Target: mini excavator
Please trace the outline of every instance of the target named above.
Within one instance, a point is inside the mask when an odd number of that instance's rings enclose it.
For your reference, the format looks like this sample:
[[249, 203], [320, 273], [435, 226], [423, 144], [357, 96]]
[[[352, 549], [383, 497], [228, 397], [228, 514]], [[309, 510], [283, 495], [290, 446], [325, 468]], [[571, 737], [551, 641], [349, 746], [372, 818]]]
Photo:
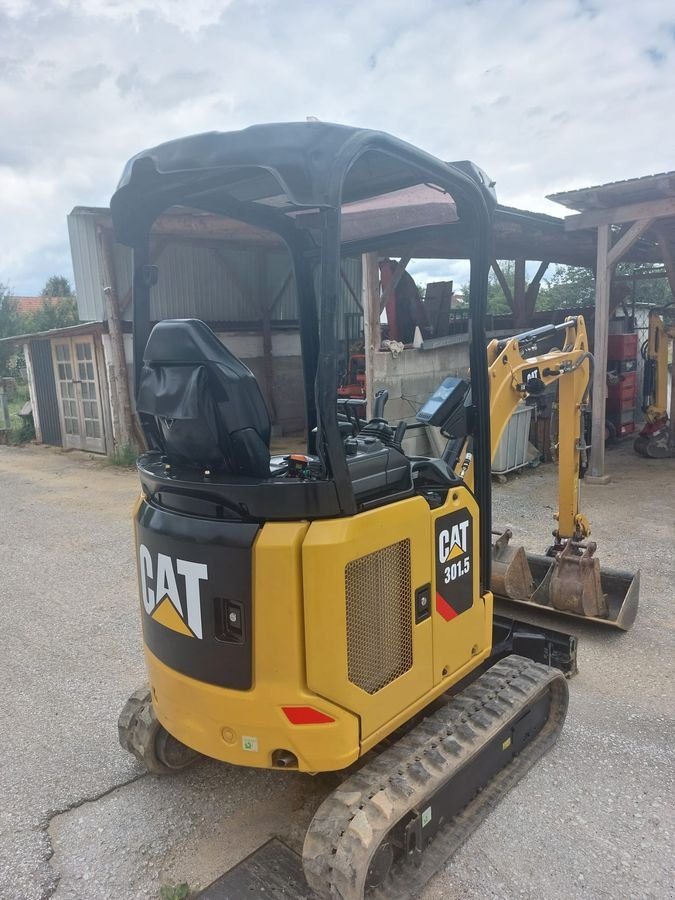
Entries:
[[641, 349], [644, 364], [643, 387], [643, 411], [645, 415], [645, 425], [634, 442], [634, 450], [641, 455], [650, 458], [670, 458], [675, 456], [675, 436], [672, 423], [673, 393], [671, 397], [671, 417], [668, 413], [668, 383], [669, 351], [673, 360], [672, 349], [675, 344], [675, 306], [670, 304], [664, 307], [651, 309], [648, 318], [648, 337]]
[[589, 412], [588, 398], [592, 359], [583, 316], [574, 316], [559, 324], [544, 326], [512, 337], [490, 342], [487, 349], [490, 390], [491, 439], [494, 455], [513, 411], [520, 402], [535, 404], [549, 385], [557, 385], [557, 421], [558, 509], [552, 543], [543, 555], [526, 553], [523, 547], [511, 545], [512, 533], [509, 528], [494, 541], [491, 588], [495, 596], [536, 609], [580, 618], [626, 631], [632, 627], [637, 613], [639, 589], [639, 573], [602, 567], [595, 553], [598, 545], [589, 539], [591, 524], [579, 508], [580, 482], [585, 472], [589, 447], [585, 425]]
[[[145, 659], [150, 685], [132, 695], [119, 717], [120, 742], [156, 774], [177, 773], [201, 754], [234, 765], [308, 772], [341, 771], [345, 779], [320, 805], [305, 835], [302, 863], [307, 882], [317, 896], [353, 900], [415, 896], [501, 798], [555, 741], [565, 720], [568, 692], [565, 674], [575, 669], [575, 638], [494, 615], [491, 587], [491, 379], [484, 328], [494, 192], [477, 167], [448, 164], [384, 133], [317, 122], [256, 126], [232, 133], [209, 133], [173, 141], [140, 153], [129, 161], [110, 204], [117, 240], [133, 249], [133, 312], [136, 407], [148, 447], [137, 462], [142, 490], [134, 513]], [[428, 415], [456, 444], [457, 460], [406, 456], [401, 445], [404, 427], [388, 425], [381, 401], [370, 420], [356, 432], [338, 414], [336, 314], [340, 277], [342, 206], [416, 185], [431, 185], [453, 199], [470, 258], [470, 382], [457, 380], [435, 394]], [[305, 390], [307, 453], [275, 457], [270, 455], [270, 417], [253, 373], [198, 319], [151, 321], [152, 295], [158, 274], [150, 259], [150, 227], [161, 212], [174, 205], [196, 209], [270, 232], [288, 247], [295, 277]], [[515, 344], [493, 347], [491, 366], [515, 367]], [[535, 374], [518, 371], [516, 381], [535, 394]], [[351, 253], [377, 249], [363, 240]]]

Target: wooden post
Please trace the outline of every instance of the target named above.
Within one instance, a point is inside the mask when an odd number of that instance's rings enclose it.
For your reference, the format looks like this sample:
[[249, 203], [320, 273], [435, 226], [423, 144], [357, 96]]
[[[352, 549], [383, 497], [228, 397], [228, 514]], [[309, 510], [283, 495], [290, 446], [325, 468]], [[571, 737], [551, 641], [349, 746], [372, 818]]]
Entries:
[[604, 473], [605, 443], [605, 414], [607, 351], [609, 317], [610, 267], [608, 261], [610, 246], [610, 226], [606, 224], [598, 225], [597, 234], [596, 299], [595, 307], [592, 429], [590, 463], [590, 483], [607, 483], [610, 479]]
[[4, 387], [0, 380], [0, 432], [6, 432], [1, 443], [5, 443], [7, 442], [6, 438], [10, 430], [10, 418], [8, 402]]
[[514, 302], [514, 298], [504, 274], [497, 260], [492, 260], [491, 265], [493, 270], [507, 302], [515, 314]]
[[525, 309], [526, 319], [530, 319], [534, 313], [542, 279], [549, 265], [548, 261], [544, 260], [540, 264], [538, 269], [527, 288], [525, 295]]
[[43, 439], [38, 407], [37, 400], [37, 396], [34, 372], [32, 360], [31, 346], [28, 342], [23, 345], [24, 358], [26, 363], [28, 386], [29, 384], [29, 397], [31, 401], [37, 443], [43, 443]]
[[365, 364], [366, 387], [367, 417], [371, 418], [373, 413], [375, 370], [375, 354], [379, 351], [381, 340], [378, 254], [374, 253], [362, 254], [362, 304], [364, 319]]
[[118, 413], [118, 446], [135, 448], [138, 442], [134, 426], [121, 319], [119, 309], [119, 300], [117, 292], [111, 240], [111, 235], [98, 227], [98, 238], [101, 255], [104, 285], [105, 309], [111, 346], [115, 389], [113, 395], [117, 399]]
[[[392, 277], [390, 283], [379, 299], [380, 312], [382, 312], [389, 299], [393, 296], [396, 289], [412, 257], [408, 256], [401, 258], [395, 267], [392, 273]], [[379, 292], [379, 267], [378, 269], [378, 294]]]
[[525, 294], [526, 260], [521, 257], [514, 259], [514, 277], [513, 306], [515, 325], [520, 326], [525, 324], [526, 316]]

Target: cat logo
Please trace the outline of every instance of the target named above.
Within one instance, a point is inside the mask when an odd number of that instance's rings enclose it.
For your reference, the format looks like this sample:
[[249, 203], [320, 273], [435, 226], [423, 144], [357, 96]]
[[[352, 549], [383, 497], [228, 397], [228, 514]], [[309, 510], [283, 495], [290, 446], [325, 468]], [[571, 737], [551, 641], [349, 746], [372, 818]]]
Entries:
[[442, 516], [437, 519], [435, 528], [437, 557], [436, 562], [436, 611], [446, 621], [450, 621], [473, 607], [473, 593], [474, 595], [472, 556], [473, 552], [473, 527], [471, 515], [465, 510], [459, 510], [451, 514]]
[[[158, 552], [155, 566], [150, 552], [144, 544], [139, 544], [140, 581], [143, 605], [147, 614], [160, 624], [182, 635], [202, 639], [203, 635], [202, 628], [200, 582], [208, 580], [208, 569], [207, 565], [174, 558]], [[178, 578], [182, 579], [183, 594], [179, 591]]]
[[439, 533], [438, 542], [438, 558], [440, 563], [443, 564], [467, 552], [467, 532], [469, 524], [468, 519], [452, 526], [452, 529], [444, 529]]

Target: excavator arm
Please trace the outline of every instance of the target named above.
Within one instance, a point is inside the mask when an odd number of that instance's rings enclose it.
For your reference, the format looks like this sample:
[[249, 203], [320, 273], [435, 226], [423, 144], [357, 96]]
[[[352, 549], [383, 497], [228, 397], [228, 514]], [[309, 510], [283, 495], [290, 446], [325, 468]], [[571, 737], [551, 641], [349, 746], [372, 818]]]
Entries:
[[[562, 325], [551, 325], [509, 338], [490, 342], [487, 349], [490, 386], [491, 430], [491, 446], [493, 459], [513, 411], [523, 399], [537, 397], [551, 384], [558, 383], [558, 514], [557, 543], [571, 539], [578, 541], [590, 535], [590, 525], [579, 509], [579, 482], [582, 464], [587, 450], [582, 427], [582, 414], [587, 397], [592, 359], [588, 349], [588, 341], [583, 316], [568, 318]], [[537, 343], [549, 338], [560, 333], [561, 347], [536, 354]]]
[[650, 310], [648, 322], [648, 337], [642, 348], [644, 363], [643, 394], [643, 411], [645, 415], [645, 425], [634, 443], [634, 449], [641, 455], [653, 458], [663, 458], [675, 456], [675, 436], [672, 432], [672, 410], [669, 418], [668, 405], [668, 361], [671, 342], [675, 341], [675, 322], [673, 318], [673, 307], [669, 306]]
[[[492, 590], [497, 597], [551, 611], [601, 622], [626, 630], [631, 627], [638, 609], [639, 573], [603, 569], [595, 556], [596, 544], [587, 540], [591, 531], [589, 521], [579, 509], [580, 488], [588, 447], [584, 436], [583, 417], [587, 402], [593, 359], [589, 351], [585, 323], [582, 316], [575, 316], [560, 324], [546, 326], [507, 338], [491, 341], [487, 348], [490, 390], [491, 448], [494, 457], [512, 414], [522, 400], [534, 400], [553, 384], [558, 384], [557, 412], [558, 504], [553, 545], [548, 547], [547, 555], [527, 553], [523, 547], [510, 542], [513, 535], [510, 529], [497, 536], [493, 545]], [[455, 464], [455, 471], [471, 484], [473, 465], [468, 441]]]

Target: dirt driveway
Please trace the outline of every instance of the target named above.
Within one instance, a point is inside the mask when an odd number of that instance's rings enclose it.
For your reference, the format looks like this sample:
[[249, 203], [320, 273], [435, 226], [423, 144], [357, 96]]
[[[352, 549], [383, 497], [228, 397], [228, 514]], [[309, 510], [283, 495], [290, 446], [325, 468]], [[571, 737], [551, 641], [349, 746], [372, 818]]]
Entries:
[[[5, 689], [0, 714], [0, 897], [15, 900], [39, 898], [158, 898], [162, 884], [205, 885], [273, 834], [298, 847], [304, 828], [332, 779], [234, 769], [207, 762], [172, 781], [146, 777], [117, 744], [116, 717], [127, 695], [144, 681], [129, 514], [138, 488], [134, 474], [84, 457], [43, 448], [0, 448], [0, 665]], [[537, 898], [672, 897], [675, 777], [675, 614], [673, 601], [675, 528], [675, 462], [642, 463], [624, 447], [609, 457], [614, 484], [586, 489], [586, 508], [607, 564], [642, 567], [642, 605], [634, 631], [624, 637], [579, 626], [581, 671], [571, 684], [571, 711], [558, 746], [525, 778], [425, 891], [424, 898]], [[536, 549], [543, 549], [555, 501], [554, 474], [549, 466], [513, 479], [495, 490], [495, 522], [511, 524]]]

